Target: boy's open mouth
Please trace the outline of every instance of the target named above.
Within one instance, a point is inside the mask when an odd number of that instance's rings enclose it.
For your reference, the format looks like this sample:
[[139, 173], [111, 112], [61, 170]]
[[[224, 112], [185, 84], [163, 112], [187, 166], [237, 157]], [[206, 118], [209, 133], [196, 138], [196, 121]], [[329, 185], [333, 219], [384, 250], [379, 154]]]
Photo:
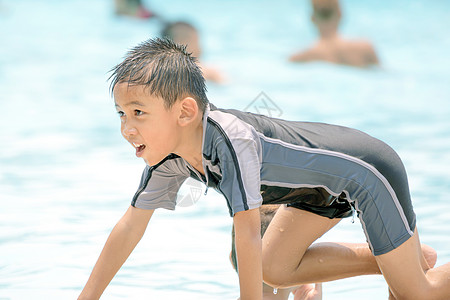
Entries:
[[137, 157], [141, 157], [143, 152], [146, 147], [144, 144], [141, 144], [133, 143], [134, 148], [135, 146], [136, 151], [136, 155]]

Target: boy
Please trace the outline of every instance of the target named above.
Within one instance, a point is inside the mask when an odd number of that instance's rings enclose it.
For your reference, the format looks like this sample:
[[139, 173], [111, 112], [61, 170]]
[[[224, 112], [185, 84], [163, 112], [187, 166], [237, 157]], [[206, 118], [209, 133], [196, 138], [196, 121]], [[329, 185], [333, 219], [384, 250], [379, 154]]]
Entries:
[[[232, 110], [221, 110], [208, 103], [204, 79], [195, 61], [182, 47], [168, 40], [154, 39], [141, 44], [130, 51], [124, 61], [113, 69], [111, 85], [117, 110], [120, 117], [122, 134], [146, 163], [140, 186], [128, 210], [112, 231], [85, 287], [79, 299], [98, 299], [110, 281], [141, 238], [153, 213], [156, 208], [174, 209], [177, 191], [184, 180], [191, 176], [220, 191], [226, 199], [234, 224], [241, 299], [262, 299], [263, 266], [264, 282], [275, 288], [294, 286], [310, 282], [319, 282], [364, 274], [366, 270], [358, 258], [362, 255], [358, 248], [325, 245], [308, 248], [315, 240], [339, 222], [339, 215], [350, 213], [352, 207], [357, 211], [369, 244], [379, 267], [395, 297], [406, 299], [448, 299], [450, 295], [450, 264], [424, 272], [428, 267], [421, 251], [404, 168], [396, 153], [385, 144], [359, 131], [334, 125], [288, 121]], [[281, 206], [261, 241], [259, 208], [262, 204], [289, 203], [289, 207]], [[322, 197], [308, 197], [319, 192]]]
[[348, 40], [341, 37], [338, 32], [338, 29], [341, 18], [341, 12], [338, 0], [312, 0], [313, 12], [312, 21], [317, 28], [320, 38], [317, 43], [308, 49], [292, 54], [289, 60], [293, 62], [304, 62], [320, 60], [338, 64], [342, 64], [359, 67], [366, 67], [378, 64], [378, 59], [374, 49], [370, 42], [361, 40]]

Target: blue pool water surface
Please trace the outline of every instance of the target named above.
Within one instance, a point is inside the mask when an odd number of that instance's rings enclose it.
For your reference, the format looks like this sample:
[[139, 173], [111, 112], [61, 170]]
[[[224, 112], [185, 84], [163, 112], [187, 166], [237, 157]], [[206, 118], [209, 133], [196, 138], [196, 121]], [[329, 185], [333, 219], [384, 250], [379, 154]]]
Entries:
[[[85, 283], [110, 231], [129, 205], [139, 181], [143, 165], [120, 135], [118, 118], [108, 91], [108, 72], [132, 46], [159, 33], [159, 22], [119, 18], [113, 15], [112, 1], [65, 0], [19, 1], [0, 1], [0, 101], [2, 112], [0, 121], [0, 299], [75, 299]], [[322, 63], [294, 65], [287, 62], [287, 57], [294, 51], [305, 47], [315, 40], [316, 34], [310, 22], [308, 1], [205, 1], [147, 1], [155, 11], [172, 21], [180, 19], [191, 21], [200, 29], [206, 62], [215, 66], [225, 74], [227, 82], [222, 85], [208, 83], [208, 97], [216, 106], [245, 109], [262, 93], [275, 104], [281, 118], [332, 123], [358, 128], [392, 145], [403, 159], [409, 175], [410, 186], [422, 241], [438, 250], [438, 265], [450, 261], [450, 204], [446, 193], [450, 186], [450, 67], [449, 1], [406, 0], [394, 1], [342, 1], [344, 18], [341, 30], [346, 37], [363, 37], [374, 42], [382, 67], [365, 70]], [[107, 289], [102, 299], [237, 299], [239, 292], [237, 277], [229, 262], [231, 220], [224, 199], [217, 193], [210, 191], [193, 206], [180, 207], [174, 212], [161, 210], [156, 212], [143, 239]], [[381, 276], [363, 276], [324, 284], [324, 299], [387, 299], [387, 288]], [[321, 239], [331, 241], [365, 242], [360, 223], [345, 219]]]

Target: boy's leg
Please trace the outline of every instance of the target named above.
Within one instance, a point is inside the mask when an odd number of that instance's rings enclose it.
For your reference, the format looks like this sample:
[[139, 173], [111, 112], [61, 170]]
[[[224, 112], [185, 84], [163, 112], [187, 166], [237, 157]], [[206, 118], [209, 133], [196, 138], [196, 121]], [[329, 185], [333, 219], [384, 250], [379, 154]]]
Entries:
[[341, 219], [331, 219], [295, 208], [282, 206], [279, 209], [268, 228], [263, 238], [263, 277], [268, 284], [275, 287], [286, 287], [298, 285], [304, 283], [310, 283], [334, 280], [358, 275], [379, 273], [378, 267], [374, 264], [373, 256], [367, 254], [367, 247], [348, 247], [338, 244], [328, 243], [308, 248], [313, 242], [338, 223]]
[[[327, 281], [359, 275], [381, 273], [374, 261], [378, 263], [384, 273], [389, 285], [394, 288], [398, 299], [402, 299], [403, 294], [412, 291], [411, 295], [406, 294], [406, 299], [435, 299], [430, 296], [435, 294], [437, 299], [447, 299], [450, 294], [450, 264], [437, 268], [429, 270], [426, 275], [424, 271], [435, 265], [435, 252], [432, 248], [425, 246], [421, 248], [417, 233], [400, 247], [386, 254], [374, 258], [365, 246], [356, 244], [319, 243], [309, 247], [314, 241], [339, 222], [339, 219], [330, 219], [294, 208], [281, 207], [277, 213], [263, 238], [263, 262], [264, 280], [269, 284], [276, 287], [287, 287], [306, 283]], [[423, 253], [428, 254], [425, 260]]]
[[[269, 226], [263, 238], [263, 260], [264, 280], [272, 286], [281, 287], [288, 287], [306, 283], [322, 282], [366, 274], [381, 274], [380, 270], [374, 257], [366, 244], [338, 243], [325, 242], [311, 245], [314, 241], [339, 222], [339, 219], [329, 219], [312, 213], [297, 209], [282, 206], [279, 210]], [[419, 256], [423, 270], [427, 270], [434, 266], [436, 259], [436, 252], [431, 247], [423, 245], [422, 249], [419, 248]], [[422, 253], [426, 255], [425, 259]]]
[[377, 256], [376, 260], [392, 292], [397, 299], [449, 299], [450, 295], [450, 263], [430, 270], [426, 274], [423, 270], [423, 257], [420, 250], [420, 243], [418, 233], [416, 228], [413, 236], [397, 248], [385, 254]]

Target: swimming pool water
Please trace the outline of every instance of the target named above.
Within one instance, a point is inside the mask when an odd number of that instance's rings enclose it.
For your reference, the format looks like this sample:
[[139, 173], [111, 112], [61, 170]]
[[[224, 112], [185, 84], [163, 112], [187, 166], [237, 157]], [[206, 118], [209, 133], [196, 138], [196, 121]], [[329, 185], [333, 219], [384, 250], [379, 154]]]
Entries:
[[[140, 178], [143, 163], [134, 157], [133, 150], [121, 139], [118, 120], [108, 90], [108, 70], [121, 59], [128, 49], [158, 32], [159, 22], [116, 18], [112, 13], [112, 1], [101, 0], [34, 1], [0, 1], [0, 102], [2, 110], [0, 121], [0, 299], [75, 299], [85, 283], [110, 231], [129, 205]], [[349, 37], [365, 37], [374, 43], [383, 65], [379, 68], [362, 70], [322, 63], [292, 65], [285, 60], [294, 50], [305, 47], [315, 40], [315, 32], [309, 21], [309, 7], [307, 1], [198, 1], [148, 1], [153, 9], [170, 20], [190, 20], [200, 29], [206, 61], [222, 70], [228, 79], [225, 85], [208, 84], [210, 101], [221, 107], [245, 108], [262, 92], [276, 104], [283, 118], [334, 123], [361, 129], [387, 142], [398, 151], [406, 166], [422, 241], [434, 247], [438, 253], [438, 265], [450, 261], [449, 219], [450, 204], [445, 192], [450, 186], [450, 67], [449, 1], [342, 1], [344, 16], [341, 33]], [[175, 212], [159, 211], [155, 214], [143, 239], [106, 291], [102, 299], [236, 299], [239, 293], [237, 277], [228, 261], [231, 223], [224, 199], [211, 190], [193, 206], [178, 208]], [[324, 284], [324, 299], [387, 299], [387, 288], [381, 276], [366, 276]], [[324, 236], [324, 240], [365, 242], [359, 223], [346, 219]]]

